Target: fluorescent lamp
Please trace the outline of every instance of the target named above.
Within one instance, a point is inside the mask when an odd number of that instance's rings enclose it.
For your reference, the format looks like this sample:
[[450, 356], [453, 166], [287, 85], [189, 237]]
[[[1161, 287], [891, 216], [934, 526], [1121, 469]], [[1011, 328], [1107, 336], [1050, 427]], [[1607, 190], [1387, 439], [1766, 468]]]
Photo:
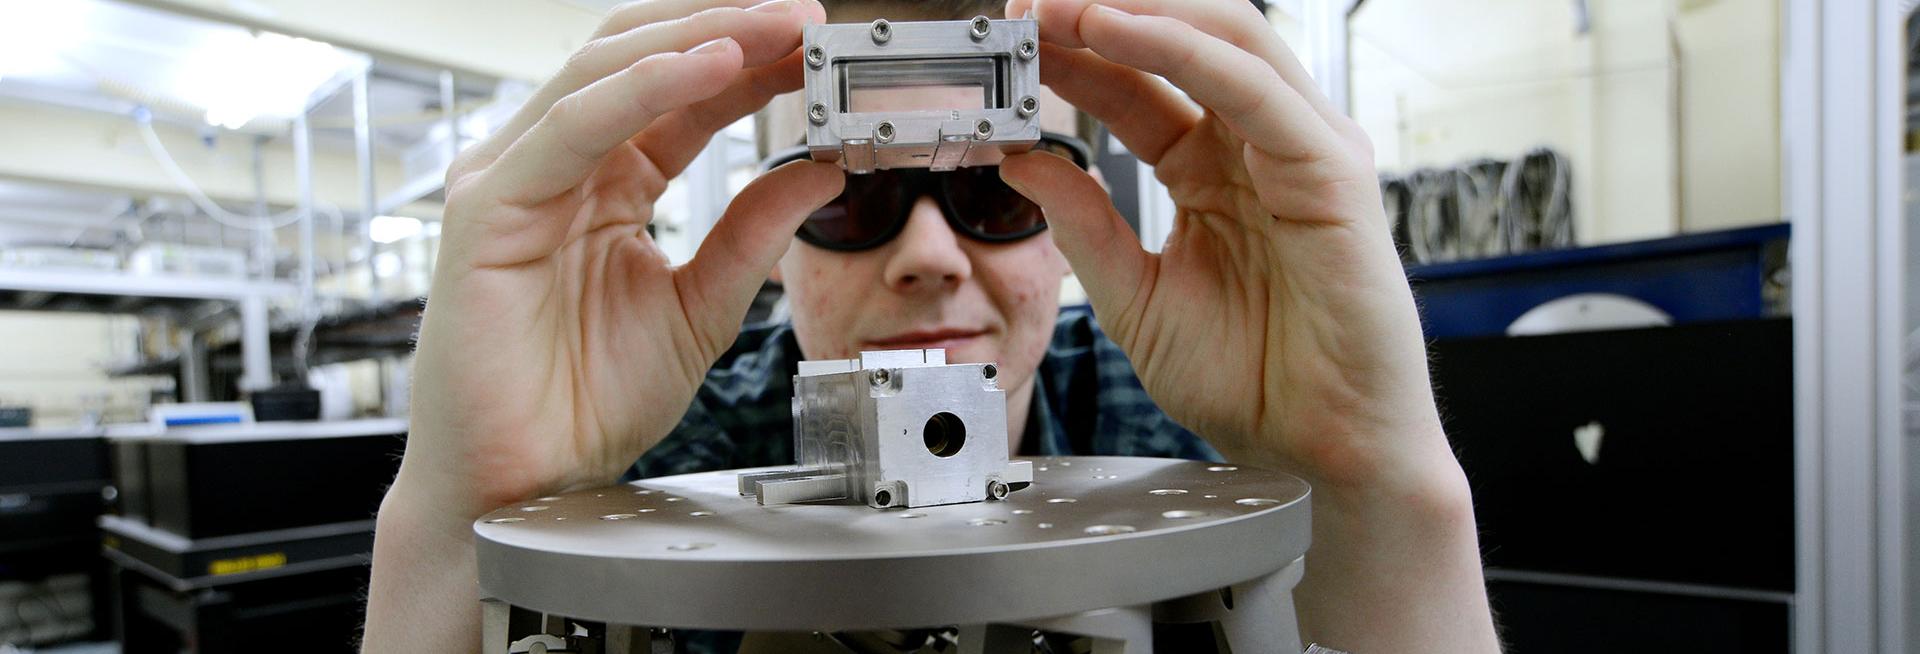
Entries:
[[377, 243], [388, 244], [409, 238], [419, 234], [423, 227], [421, 221], [410, 217], [381, 215], [373, 218], [369, 223], [368, 229], [371, 239]]
[[255, 34], [238, 29], [222, 31], [205, 40], [189, 55], [176, 82], [176, 96], [204, 109], [207, 123], [235, 130], [257, 117], [290, 118], [303, 112], [309, 99], [319, 86], [343, 72], [365, 67], [365, 60], [321, 42], [265, 32]]

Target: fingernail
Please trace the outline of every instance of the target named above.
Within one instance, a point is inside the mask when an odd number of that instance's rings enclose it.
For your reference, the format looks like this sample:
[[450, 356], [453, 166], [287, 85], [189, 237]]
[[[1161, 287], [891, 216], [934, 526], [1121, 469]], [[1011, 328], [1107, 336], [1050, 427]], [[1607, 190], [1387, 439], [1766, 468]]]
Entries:
[[[687, 51], [688, 54], [695, 55], [706, 55], [718, 53], [724, 51], [733, 40], [729, 37], [723, 37], [709, 41]], [[785, 0], [775, 0], [778, 1], [787, 1]]]
[[748, 11], [753, 12], [774, 14], [791, 12], [797, 4], [796, 0], [769, 0], [749, 8]]
[[1126, 18], [1132, 17], [1134, 15], [1117, 8], [1102, 4], [1094, 5], [1098, 11], [1115, 17]]

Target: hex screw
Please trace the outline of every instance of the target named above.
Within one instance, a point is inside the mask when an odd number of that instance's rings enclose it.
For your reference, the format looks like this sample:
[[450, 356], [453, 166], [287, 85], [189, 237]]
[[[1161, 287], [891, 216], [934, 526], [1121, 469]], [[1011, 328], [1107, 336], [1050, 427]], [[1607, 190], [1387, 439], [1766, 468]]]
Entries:
[[982, 119], [975, 125], [974, 136], [976, 140], [985, 140], [990, 138], [993, 134], [994, 128], [992, 122], [987, 119]]
[[891, 379], [891, 375], [889, 369], [882, 368], [870, 371], [869, 375], [871, 385], [878, 387], [887, 386]]
[[1032, 60], [1037, 54], [1037, 45], [1035, 41], [1031, 39], [1022, 39], [1016, 49], [1016, 54], [1020, 60]]
[[978, 41], [983, 40], [990, 34], [991, 28], [991, 21], [985, 16], [977, 16], [971, 20], [969, 33], [973, 40]]
[[1038, 107], [1037, 97], [1031, 96], [1025, 96], [1020, 100], [1017, 110], [1018, 115], [1024, 118], [1031, 118], [1037, 113]]
[[870, 31], [871, 37], [875, 44], [885, 44], [891, 39], [891, 30], [890, 23], [884, 19], [877, 19], [871, 24]]
[[989, 497], [995, 500], [1004, 500], [1009, 494], [1011, 489], [1009, 485], [1002, 481], [998, 480], [993, 480], [988, 483], [987, 490]]
[[816, 125], [824, 125], [827, 121], [827, 110], [823, 103], [814, 103], [809, 107], [808, 114], [810, 122]]
[[884, 144], [892, 142], [895, 136], [895, 126], [889, 121], [882, 121], [875, 129], [875, 138], [878, 143]]
[[808, 48], [805, 53], [805, 58], [808, 65], [812, 68], [818, 69], [824, 65], [825, 54], [821, 46], [815, 45]]

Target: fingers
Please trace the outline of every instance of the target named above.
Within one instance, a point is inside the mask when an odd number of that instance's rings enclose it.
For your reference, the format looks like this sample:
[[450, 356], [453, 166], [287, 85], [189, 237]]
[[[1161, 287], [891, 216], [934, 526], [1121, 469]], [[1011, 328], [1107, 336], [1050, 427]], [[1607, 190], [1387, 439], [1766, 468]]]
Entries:
[[1130, 314], [1154, 263], [1154, 257], [1142, 249], [1133, 231], [1112, 205], [1110, 197], [1094, 178], [1070, 161], [1049, 153], [1038, 151], [1006, 157], [999, 167], [1003, 180], [1042, 208], [1057, 245], [1070, 263], [1109, 330], [1123, 330], [1131, 323]]
[[1296, 91], [1258, 57], [1176, 19], [1163, 16], [1137, 16], [1102, 5], [1092, 5], [1076, 17], [1071, 27], [1092, 51], [1113, 62], [1160, 75], [1219, 117], [1237, 136], [1259, 150], [1288, 161], [1311, 161], [1326, 158], [1342, 150], [1344, 145], [1327, 121]]
[[1150, 165], [1156, 165], [1168, 149], [1201, 119], [1201, 111], [1162, 80], [1133, 68], [1111, 62], [1087, 50], [1071, 49], [1043, 41], [1040, 56], [1045, 63], [1040, 70], [1041, 81], [1067, 101], [1101, 122], [1140, 160]]
[[778, 62], [748, 70], [744, 76], [720, 94], [664, 116], [646, 129], [635, 141], [665, 179], [675, 177], [687, 167], [717, 132], [760, 109], [779, 94], [799, 90], [803, 83], [800, 53], [795, 52]]
[[645, 3], [643, 8], [657, 10], [657, 17], [671, 16], [665, 10], [685, 11], [699, 6], [714, 7], [673, 19], [647, 23], [591, 41], [574, 54], [558, 73], [541, 86], [506, 123], [484, 143], [475, 147], [469, 157], [482, 165], [491, 163], [563, 99], [654, 54], [682, 51], [719, 38], [731, 38], [744, 46], [744, 66], [755, 67], [776, 61], [797, 49], [804, 24], [824, 21], [824, 11], [816, 0], [772, 0], [748, 9], [721, 6], [730, 0], [669, 0], [658, 3]]
[[540, 204], [581, 184], [615, 146], [620, 146], [661, 115], [714, 96], [741, 74], [741, 48], [730, 39], [719, 39], [688, 52], [652, 55], [624, 70], [604, 78], [557, 102], [543, 117], [479, 176], [474, 190], [502, 204], [525, 207]]
[[[797, 161], [778, 167], [754, 180], [736, 196], [701, 244], [693, 259], [676, 272], [676, 283], [701, 334], [732, 338], [753, 297], [794, 238], [797, 229], [809, 214], [842, 193], [846, 174], [836, 165], [807, 161]], [[709, 357], [718, 355], [727, 343], [709, 344]]]
[[688, 16], [703, 10], [716, 7], [734, 7], [745, 8], [761, 4], [770, 0], [640, 0], [619, 5], [608, 12], [592, 36], [595, 40], [651, 24]]
[[[1150, 0], [1097, 0], [1101, 4], [1139, 15], [1160, 15], [1174, 18], [1259, 57], [1306, 100], [1324, 118], [1330, 119], [1341, 114], [1319, 89], [1297, 57], [1252, 4], [1241, 0], [1184, 1]], [[1024, 12], [1043, 1], [1045, 6], [1043, 13], [1059, 16], [1073, 16], [1084, 12], [1096, 0], [1011, 0], [1007, 6], [1008, 15]], [[1071, 21], [1041, 20], [1042, 40], [1084, 44], [1079, 35], [1070, 32]]]

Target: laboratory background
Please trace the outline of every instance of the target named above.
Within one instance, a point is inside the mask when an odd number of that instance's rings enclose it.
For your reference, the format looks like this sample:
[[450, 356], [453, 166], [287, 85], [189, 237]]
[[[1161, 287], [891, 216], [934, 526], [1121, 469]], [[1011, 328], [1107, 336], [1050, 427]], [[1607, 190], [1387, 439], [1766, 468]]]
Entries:
[[[1268, 0], [1254, 4], [1374, 144], [1383, 199], [1419, 307], [1446, 432], [1472, 487], [1492, 608], [1509, 652], [1920, 652], [1920, 215], [1920, 23], [1913, 0]], [[592, 33], [614, 0], [0, 0], [0, 653], [351, 651], [363, 619], [375, 513], [406, 441], [411, 353], [440, 243], [448, 162], [500, 126]], [[650, 233], [674, 263], [689, 261], [732, 196], [760, 171], [753, 119], [719, 133], [659, 200]], [[1103, 133], [1098, 163], [1117, 207], [1149, 251], [1174, 228], [1174, 203], [1148, 167]], [[784, 317], [779, 284], [768, 281], [747, 322]], [[1086, 294], [1068, 277], [1061, 303], [1084, 308]]]

